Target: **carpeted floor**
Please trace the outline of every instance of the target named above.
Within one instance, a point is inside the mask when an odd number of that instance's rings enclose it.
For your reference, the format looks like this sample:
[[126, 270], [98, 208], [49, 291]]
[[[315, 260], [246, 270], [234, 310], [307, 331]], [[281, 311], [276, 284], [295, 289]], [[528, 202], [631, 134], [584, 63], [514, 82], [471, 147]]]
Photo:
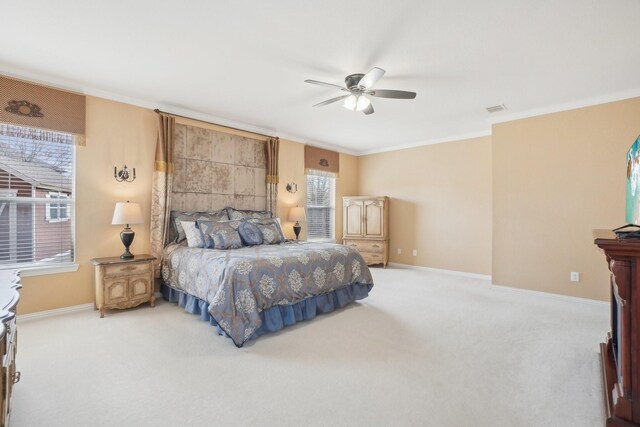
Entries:
[[110, 311], [103, 320], [92, 310], [41, 319], [20, 322], [17, 364], [23, 379], [15, 386], [12, 413], [12, 427], [55, 426], [394, 426], [602, 426], [603, 418], [598, 346], [608, 330], [608, 309], [606, 304], [575, 301], [489, 286], [486, 281], [415, 270], [374, 268], [375, 287], [367, 300], [262, 338], [239, 350], [228, 339], [215, 335], [215, 329], [175, 305], [162, 301], [153, 309], [146, 306], [124, 311]]

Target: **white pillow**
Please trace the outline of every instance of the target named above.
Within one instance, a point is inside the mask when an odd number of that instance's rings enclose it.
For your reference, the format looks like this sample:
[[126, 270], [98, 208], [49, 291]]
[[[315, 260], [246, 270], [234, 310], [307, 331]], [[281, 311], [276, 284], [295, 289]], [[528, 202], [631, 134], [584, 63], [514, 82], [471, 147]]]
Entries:
[[195, 221], [180, 221], [181, 224], [186, 236], [188, 247], [197, 248], [203, 248], [205, 244], [204, 239], [200, 230], [197, 226]]

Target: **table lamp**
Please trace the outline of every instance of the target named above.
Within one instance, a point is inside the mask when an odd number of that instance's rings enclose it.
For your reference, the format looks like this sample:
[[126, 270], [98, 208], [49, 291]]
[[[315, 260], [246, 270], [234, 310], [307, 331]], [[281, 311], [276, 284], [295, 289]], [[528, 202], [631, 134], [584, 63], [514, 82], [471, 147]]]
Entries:
[[301, 227], [299, 223], [300, 220], [305, 220], [306, 218], [305, 211], [304, 207], [295, 206], [297, 207], [293, 207], [289, 210], [288, 219], [290, 221], [295, 221], [295, 225], [293, 227], [294, 232], [297, 240], [299, 239], [299, 235], [301, 230]]
[[129, 248], [133, 241], [136, 233], [128, 226], [131, 224], [137, 224], [144, 223], [139, 203], [132, 203], [128, 202], [120, 202], [116, 203], [112, 221], [112, 225], [125, 225], [125, 227], [120, 234], [121, 241], [125, 247], [125, 252], [119, 257], [122, 259], [130, 259], [134, 258], [134, 255], [130, 253]]

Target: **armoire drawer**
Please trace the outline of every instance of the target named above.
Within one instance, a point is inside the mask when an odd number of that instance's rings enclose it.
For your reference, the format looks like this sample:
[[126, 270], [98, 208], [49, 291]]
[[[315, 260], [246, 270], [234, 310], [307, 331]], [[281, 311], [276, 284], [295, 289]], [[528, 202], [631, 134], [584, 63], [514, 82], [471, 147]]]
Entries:
[[374, 264], [383, 263], [384, 259], [383, 254], [379, 253], [361, 252], [360, 252], [363, 258], [367, 264]]
[[359, 252], [380, 253], [384, 253], [386, 243], [383, 241], [346, 241], [345, 244], [351, 247], [356, 248]]

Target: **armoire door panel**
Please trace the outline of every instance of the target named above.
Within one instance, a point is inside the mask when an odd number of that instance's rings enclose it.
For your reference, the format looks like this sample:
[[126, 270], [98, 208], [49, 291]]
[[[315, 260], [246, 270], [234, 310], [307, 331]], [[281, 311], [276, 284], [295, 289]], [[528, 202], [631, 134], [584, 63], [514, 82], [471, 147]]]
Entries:
[[383, 212], [383, 203], [376, 200], [364, 202], [365, 215], [364, 228], [365, 226], [364, 235], [366, 237], [382, 237], [384, 228], [383, 219], [384, 219]]
[[344, 233], [344, 237], [363, 237], [363, 226], [362, 222], [363, 212], [363, 202], [349, 202], [345, 207], [346, 218], [345, 219], [346, 229]]

